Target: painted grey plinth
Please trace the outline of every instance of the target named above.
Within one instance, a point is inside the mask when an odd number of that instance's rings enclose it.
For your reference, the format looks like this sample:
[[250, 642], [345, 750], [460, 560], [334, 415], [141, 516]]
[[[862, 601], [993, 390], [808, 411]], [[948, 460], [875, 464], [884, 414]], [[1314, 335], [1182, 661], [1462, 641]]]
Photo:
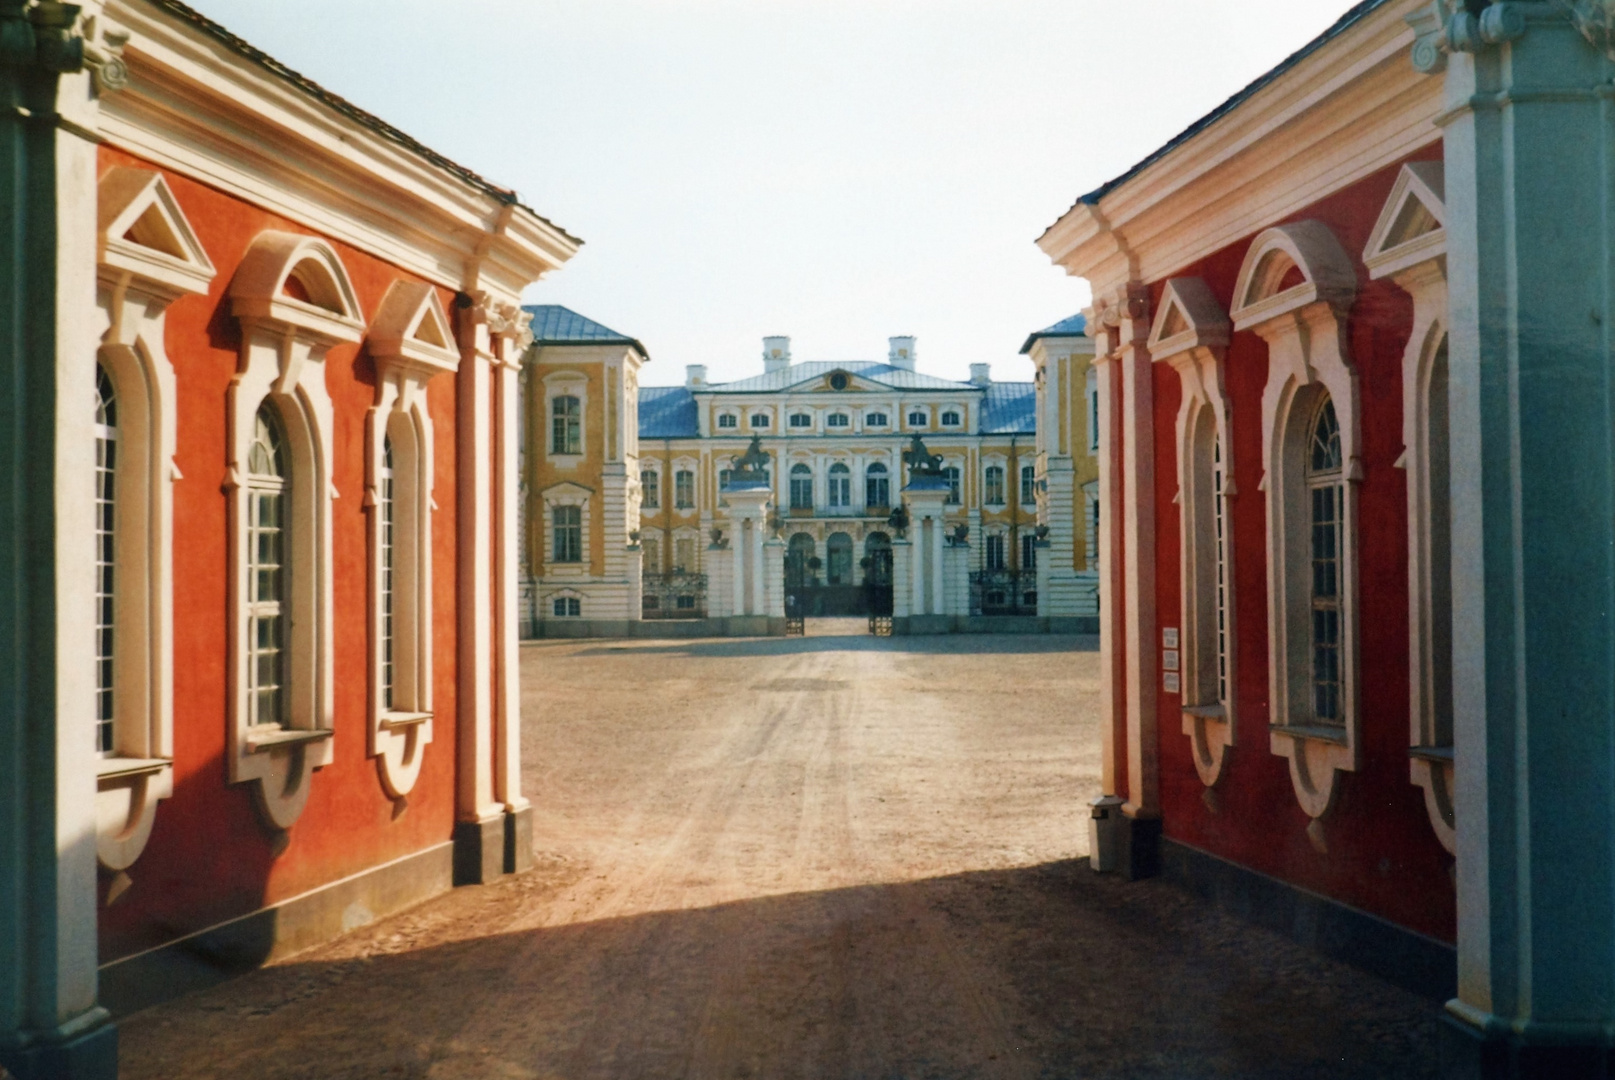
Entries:
[[507, 814], [499, 813], [481, 821], [457, 822], [453, 834], [454, 853], [453, 868], [453, 882], [455, 886], [488, 883], [505, 873], [507, 844]]
[[530, 869], [534, 864], [533, 847], [533, 808], [528, 806], [505, 815], [504, 873], [519, 873]]
[[1453, 641], [1457, 829], [1458, 996], [1447, 1005], [1449, 1076], [1606, 1076], [1615, 1012], [1615, 705], [1615, 304], [1615, 170], [1615, 123], [1611, 119], [1612, 40], [1599, 6], [1523, 2], [1488, 6], [1480, 19], [1460, 6], [1433, 50], [1413, 57], [1430, 70], [1445, 62], [1444, 150], [1449, 283]]

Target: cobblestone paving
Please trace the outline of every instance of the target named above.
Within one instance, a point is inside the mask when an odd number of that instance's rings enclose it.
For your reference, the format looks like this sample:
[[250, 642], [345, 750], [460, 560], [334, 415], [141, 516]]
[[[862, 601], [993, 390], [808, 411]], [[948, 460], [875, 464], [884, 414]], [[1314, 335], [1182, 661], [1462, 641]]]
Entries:
[[1204, 908], [1163, 882], [1124, 883], [1086, 869], [1084, 804], [1097, 790], [1097, 656], [1086, 639], [1051, 637], [868, 638], [826, 636], [855, 626], [820, 624], [805, 638], [772, 641], [543, 643], [524, 649], [525, 781], [537, 808], [534, 872], [452, 894], [240, 980], [133, 1016], [122, 1027], [125, 1078], [714, 1078], [1365, 1078], [1433, 1076], [1436, 1005]]

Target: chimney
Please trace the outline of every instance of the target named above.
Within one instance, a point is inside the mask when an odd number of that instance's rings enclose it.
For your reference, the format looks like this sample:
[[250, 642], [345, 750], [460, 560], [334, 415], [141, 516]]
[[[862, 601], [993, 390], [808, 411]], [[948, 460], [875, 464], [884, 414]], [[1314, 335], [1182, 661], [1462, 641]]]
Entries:
[[971, 363], [970, 368], [970, 382], [978, 386], [986, 387], [991, 385], [990, 363]]
[[789, 367], [791, 362], [790, 347], [790, 338], [786, 336], [768, 336], [763, 339], [764, 347], [764, 354], [765, 374], [783, 370]]
[[915, 344], [916, 338], [912, 336], [897, 336], [889, 338], [889, 351], [888, 362], [890, 366], [910, 371], [915, 371]]
[[691, 364], [686, 367], [687, 376], [686, 381], [686, 387], [693, 389], [704, 387], [706, 382], [707, 369], [705, 365], [697, 364]]

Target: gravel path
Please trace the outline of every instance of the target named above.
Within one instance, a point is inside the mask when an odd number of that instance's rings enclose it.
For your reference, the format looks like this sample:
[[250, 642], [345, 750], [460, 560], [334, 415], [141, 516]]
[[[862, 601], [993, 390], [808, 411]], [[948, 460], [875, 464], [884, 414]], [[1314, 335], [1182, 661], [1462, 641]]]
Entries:
[[[1435, 1075], [1433, 1004], [1200, 907], [1162, 882], [1125, 883], [1087, 871], [1085, 803], [1097, 790], [1097, 655], [1085, 638], [965, 636], [925, 639], [813, 636], [769, 641], [539, 643], [523, 650], [526, 790], [536, 805], [537, 870], [484, 888], [464, 889], [225, 986], [142, 1013], [123, 1024], [124, 1078], [655, 1078], [1414, 1077]], [[810, 622], [814, 634], [858, 629]]]

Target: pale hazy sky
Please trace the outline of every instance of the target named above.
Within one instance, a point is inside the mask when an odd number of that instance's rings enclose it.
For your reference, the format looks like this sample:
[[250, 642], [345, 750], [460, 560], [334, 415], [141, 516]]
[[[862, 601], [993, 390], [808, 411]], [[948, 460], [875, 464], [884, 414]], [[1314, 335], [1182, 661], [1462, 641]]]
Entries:
[[646, 344], [648, 385], [681, 383], [686, 363], [705, 363], [716, 381], [760, 372], [761, 336], [788, 333], [796, 360], [884, 359], [888, 335], [917, 334], [920, 370], [963, 379], [971, 362], [992, 361], [997, 379], [1030, 379], [1030, 363], [1016, 354], [1026, 334], [1081, 310], [1087, 288], [1050, 265], [1033, 240], [1083, 193], [1115, 176], [1331, 24], [1351, 0], [449, 0], [191, 0], [201, 11], [295, 69], [497, 183], [517, 189], [525, 203], [586, 242], [577, 259], [529, 292], [528, 301], [564, 304]]

